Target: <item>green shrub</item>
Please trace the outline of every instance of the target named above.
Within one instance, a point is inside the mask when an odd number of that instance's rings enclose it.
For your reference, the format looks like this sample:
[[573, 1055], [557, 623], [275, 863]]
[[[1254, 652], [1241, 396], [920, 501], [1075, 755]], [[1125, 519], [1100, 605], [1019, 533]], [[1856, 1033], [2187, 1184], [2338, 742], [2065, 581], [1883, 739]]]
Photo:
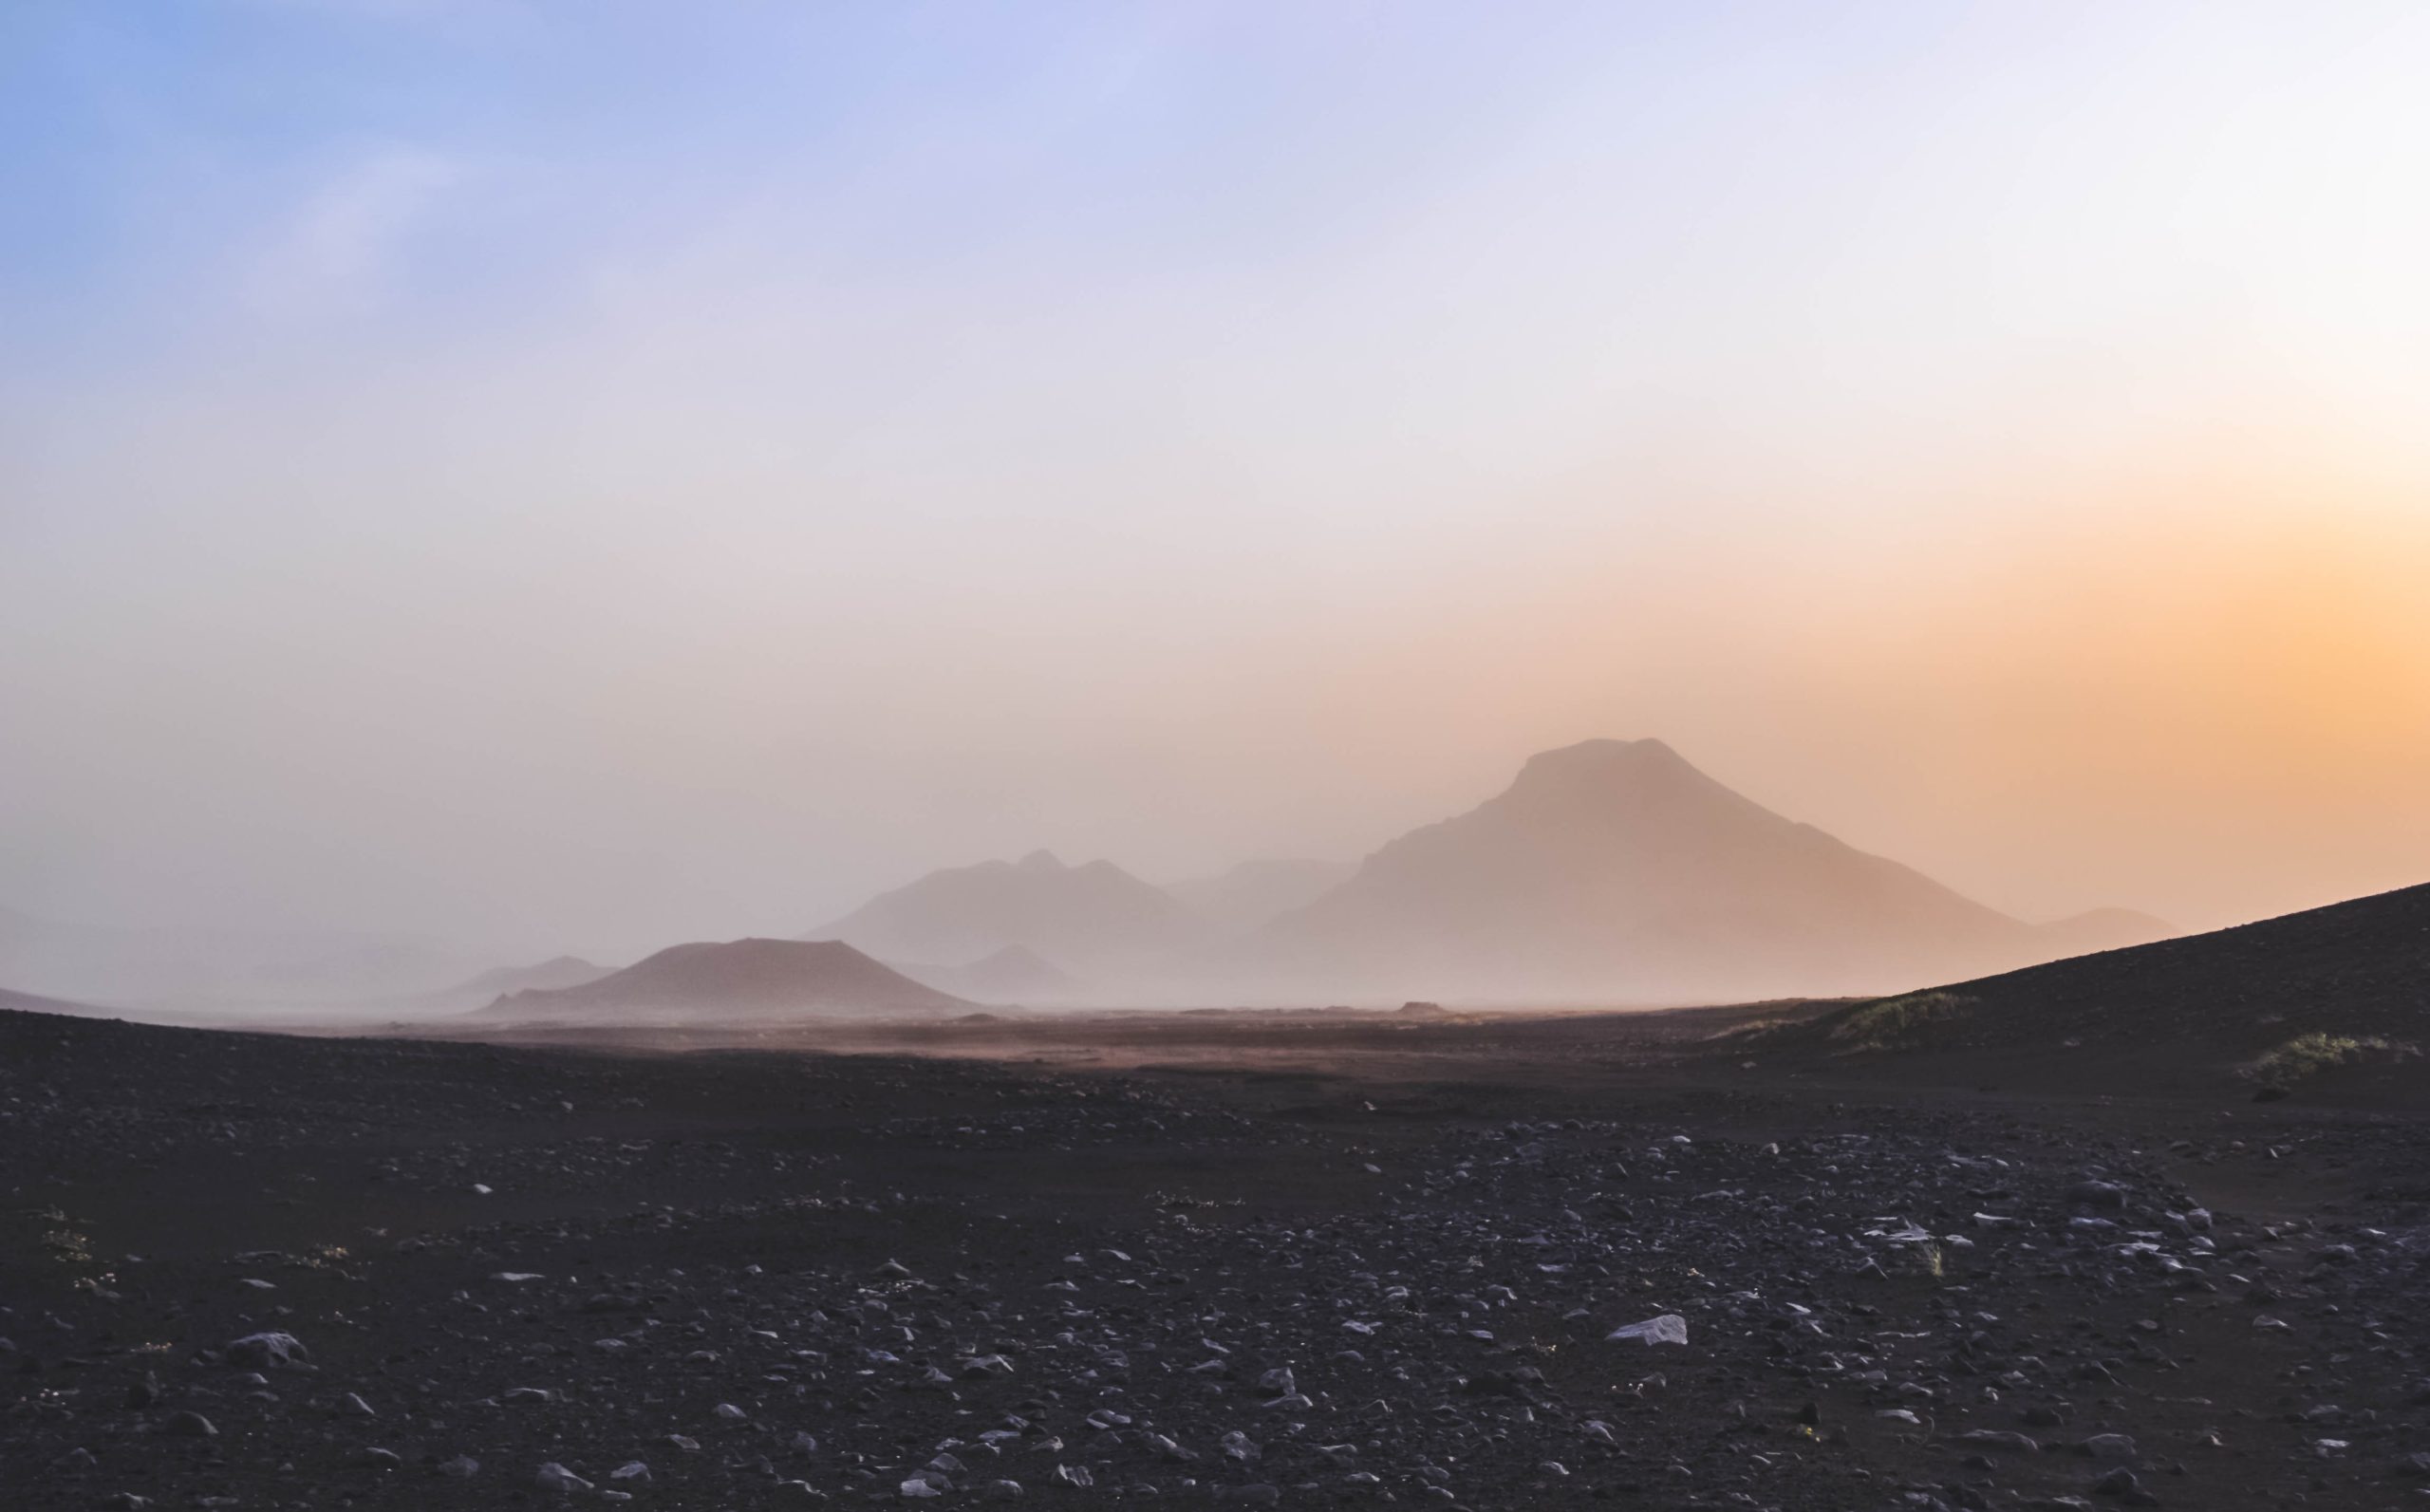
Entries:
[[2269, 1051], [2241, 1069], [2244, 1076], [2269, 1086], [2286, 1087], [2329, 1070], [2370, 1057], [2400, 1059], [2421, 1054], [2416, 1045], [2377, 1036], [2335, 1036], [2324, 1033], [2310, 1033], [2291, 1038]]
[[1799, 1020], [1786, 1016], [1777, 1016], [1751, 1020], [1718, 1030], [1707, 1036], [1708, 1042], [1729, 1042], [1756, 1043], [1784, 1037], [1786, 1032], [1797, 1027]]
[[1828, 1032], [1831, 1039], [1843, 1043], [1852, 1051], [1877, 1051], [1918, 1046], [1931, 1037], [1935, 1030], [1966, 1015], [1972, 1007], [1972, 999], [1938, 990], [1885, 999], [1857, 1007], [1839, 1019]]

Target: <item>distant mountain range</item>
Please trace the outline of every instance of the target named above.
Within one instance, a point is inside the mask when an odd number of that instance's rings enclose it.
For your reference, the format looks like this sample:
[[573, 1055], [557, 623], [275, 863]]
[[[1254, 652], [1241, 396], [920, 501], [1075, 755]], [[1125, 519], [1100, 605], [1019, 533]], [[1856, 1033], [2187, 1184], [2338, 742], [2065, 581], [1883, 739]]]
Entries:
[[[1046, 853], [932, 873], [814, 931], [890, 961], [938, 962], [925, 979], [1018, 947], [1054, 972], [1080, 971], [1093, 981], [1074, 1000], [1396, 1002], [1408, 998], [1494, 1003], [1669, 1002], [1876, 992], [2162, 938], [2169, 926], [2127, 910], [2101, 910], [2047, 924], [2026, 924], [1966, 898], [1915, 870], [1770, 812], [1714, 781], [1658, 740], [1594, 740], [1532, 757], [1507, 790], [1470, 812], [1410, 832], [1357, 864], [1269, 860], [1160, 889], [1105, 861], [1071, 868]], [[1033, 995], [1054, 1002], [1051, 981]]]
[[2174, 931], [2146, 916], [2108, 908], [2045, 924], [2026, 924], [1964, 897], [1919, 872], [1766, 810], [1705, 775], [1658, 739], [1589, 741], [1531, 757], [1507, 789], [1470, 811], [1408, 832], [1356, 864], [1277, 858], [1159, 887], [1104, 859], [1070, 866], [1047, 851], [936, 871], [879, 896], [795, 940], [680, 944], [619, 972], [570, 957], [488, 972], [436, 991], [444, 959], [418, 943], [375, 937], [252, 937], [77, 928], [0, 912], [0, 981], [47, 996], [104, 1002], [311, 1002], [395, 1011], [551, 1016], [926, 1012], [983, 1003], [1031, 1006], [1450, 1002], [1471, 1005], [1639, 1004], [1874, 994], [2161, 939]]
[[585, 1021], [648, 1024], [862, 1016], [914, 1017], [969, 1009], [974, 1004], [912, 980], [849, 945], [839, 943], [748, 939], [726, 943], [694, 943], [665, 948], [628, 967], [578, 985], [551, 990], [526, 990], [501, 996], [477, 1013], [484, 1017], [515, 1022]]

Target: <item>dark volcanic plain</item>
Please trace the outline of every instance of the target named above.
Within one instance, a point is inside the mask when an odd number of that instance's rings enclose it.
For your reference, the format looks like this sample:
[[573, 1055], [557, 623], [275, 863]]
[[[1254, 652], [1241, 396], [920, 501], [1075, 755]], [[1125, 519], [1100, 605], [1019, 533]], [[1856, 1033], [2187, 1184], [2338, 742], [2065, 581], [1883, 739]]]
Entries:
[[[546, 1043], [271, 1037], [0, 1012], [0, 1503], [8, 1507], [483, 1508], [608, 1503], [709, 1509], [1024, 1499], [1046, 1505], [1867, 1508], [2421, 1506], [2430, 1465], [2430, 1129], [2420, 1096], [2324, 1082], [2268, 1104], [2219, 1066], [2099, 1049], [2103, 1074], [1985, 1090], [1998, 1062], [1918, 1079], [1897, 1058], [1801, 1050], [1779, 1029], [1831, 1013], [1822, 1006], [1623, 1016], [1186, 1015], [930, 1024], [902, 1035], [553, 1036]], [[1679, 1317], [1685, 1345], [1606, 1339], [1617, 1326]]]

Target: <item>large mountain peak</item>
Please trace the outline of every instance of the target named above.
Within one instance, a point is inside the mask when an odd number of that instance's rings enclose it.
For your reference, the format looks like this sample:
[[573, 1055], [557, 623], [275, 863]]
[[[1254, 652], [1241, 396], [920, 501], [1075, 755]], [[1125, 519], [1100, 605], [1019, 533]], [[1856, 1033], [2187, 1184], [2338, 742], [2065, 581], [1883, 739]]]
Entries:
[[1376, 851], [1347, 883], [1272, 925], [1267, 943], [1293, 969], [1333, 976], [1344, 988], [1390, 983], [1412, 997], [1656, 1001], [1857, 990], [1930, 981], [1974, 963], [2032, 959], [2040, 943], [2027, 926], [1962, 897], [1911, 870], [1776, 813], [1712, 779], [1659, 739], [1595, 739], [1533, 756], [1505, 791], [1469, 812], [1408, 833]]
[[1591, 739], [1529, 756], [1505, 794], [1526, 800], [1680, 802], [1724, 799], [1746, 805], [1747, 801], [1698, 769], [1664, 741], [1652, 737], [1636, 739]]
[[1534, 754], [1523, 766], [1518, 781], [1570, 780], [1591, 777], [1644, 777], [1681, 774], [1701, 775], [1665, 741], [1652, 737], [1635, 739], [1593, 738]]

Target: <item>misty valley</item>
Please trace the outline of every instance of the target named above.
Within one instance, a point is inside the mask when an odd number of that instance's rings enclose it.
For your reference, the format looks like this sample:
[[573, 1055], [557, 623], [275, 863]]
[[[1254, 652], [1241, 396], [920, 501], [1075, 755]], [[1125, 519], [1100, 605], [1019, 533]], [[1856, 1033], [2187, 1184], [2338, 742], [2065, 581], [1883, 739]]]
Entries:
[[[1277, 1505], [1941, 1507], [2398, 1505], [2430, 1481], [2425, 1008], [2430, 887], [2195, 936], [2121, 912], [2028, 925], [1746, 801], [1654, 741], [1593, 743], [1536, 756], [1508, 792], [1344, 868], [1273, 862], [1172, 889], [1046, 853], [931, 874], [795, 939], [678, 943], [617, 970], [568, 957], [408, 995], [282, 1009], [250, 1031], [15, 992], [0, 994], [0, 1355], [14, 1381], [0, 1460], [17, 1506], [523, 1506], [574, 1500], [699, 1506], [956, 1501]], [[74, 956], [21, 928], [29, 980], [73, 983]]]

